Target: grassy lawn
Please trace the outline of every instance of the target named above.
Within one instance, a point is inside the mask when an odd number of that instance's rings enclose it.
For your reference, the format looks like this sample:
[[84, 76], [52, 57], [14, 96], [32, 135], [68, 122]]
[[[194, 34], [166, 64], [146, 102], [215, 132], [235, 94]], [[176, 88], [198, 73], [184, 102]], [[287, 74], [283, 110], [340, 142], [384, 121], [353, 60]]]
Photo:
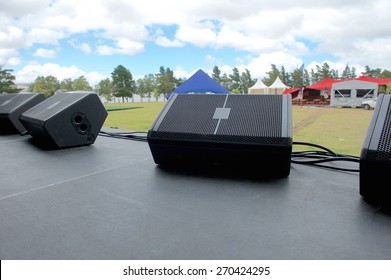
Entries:
[[[361, 109], [349, 108], [326, 108], [293, 106], [293, 141], [298, 141], [309, 142], [321, 145], [340, 153], [355, 155], [359, 155], [373, 112]], [[141, 131], [147, 131], [161, 110], [165, 103], [159, 102], [149, 102], [145, 103], [106, 104], [106, 108], [110, 111], [103, 127], [115, 127], [128, 130]], [[295, 150], [303, 149], [303, 147], [295, 146]]]
[[165, 103], [161, 102], [148, 102], [144, 103], [130, 103], [112, 104], [108, 104], [104, 107], [111, 109], [108, 112], [108, 116], [104, 124], [104, 127], [114, 127], [123, 129], [127, 130], [142, 131], [147, 131], [161, 110]]
[[[354, 155], [359, 155], [362, 147], [373, 112], [373, 110], [368, 111], [358, 108], [322, 108], [300, 107], [293, 106], [293, 141], [300, 141], [309, 142], [321, 145], [331, 149], [339, 153]], [[301, 147], [294, 147], [294, 149], [301, 149]]]

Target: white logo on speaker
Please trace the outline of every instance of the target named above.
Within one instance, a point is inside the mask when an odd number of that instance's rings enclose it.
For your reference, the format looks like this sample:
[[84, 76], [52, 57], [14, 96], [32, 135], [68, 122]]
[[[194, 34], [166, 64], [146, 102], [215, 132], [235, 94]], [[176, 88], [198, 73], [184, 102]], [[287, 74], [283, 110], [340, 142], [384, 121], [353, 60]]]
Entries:
[[213, 119], [228, 119], [230, 112], [231, 108], [216, 108], [215, 112], [214, 113]]

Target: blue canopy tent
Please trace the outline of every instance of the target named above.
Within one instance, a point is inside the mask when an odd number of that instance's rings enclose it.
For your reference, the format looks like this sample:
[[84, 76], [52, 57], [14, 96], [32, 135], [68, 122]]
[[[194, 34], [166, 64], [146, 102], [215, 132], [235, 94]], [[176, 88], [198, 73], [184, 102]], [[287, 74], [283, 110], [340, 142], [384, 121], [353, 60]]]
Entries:
[[200, 69], [182, 84], [175, 89], [172, 93], [167, 96], [167, 100], [173, 93], [183, 94], [196, 93], [204, 93], [225, 94], [229, 94], [229, 91], [224, 88], [217, 82], [213, 79], [210, 76]]

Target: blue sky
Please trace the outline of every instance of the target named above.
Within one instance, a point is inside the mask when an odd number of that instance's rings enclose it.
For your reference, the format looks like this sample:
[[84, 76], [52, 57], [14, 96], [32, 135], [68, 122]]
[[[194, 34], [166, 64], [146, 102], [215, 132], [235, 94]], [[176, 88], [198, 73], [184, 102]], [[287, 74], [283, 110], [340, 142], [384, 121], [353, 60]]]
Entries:
[[157, 73], [160, 66], [170, 67], [178, 77], [188, 77], [200, 68], [209, 73], [215, 64], [228, 75], [234, 66], [243, 72], [247, 67], [255, 78], [263, 78], [272, 63], [289, 71], [304, 65], [308, 70], [327, 61], [331, 67], [342, 71], [347, 63], [361, 71], [365, 65], [375, 68], [390, 69], [391, 45], [391, 33], [387, 23], [391, 17], [391, 3], [387, 0], [347, 0], [342, 2], [337, 0], [319, 1], [301, 0], [297, 1], [279, 0], [270, 1], [254, 0], [199, 0], [194, 2], [174, 0], [159, 1], [153, 0], [15, 0], [0, 2], [0, 66], [14, 70], [17, 82], [30, 82], [40, 75], [52, 75], [60, 79], [86, 76], [92, 86], [102, 79], [108, 77], [115, 67], [121, 64], [129, 69], [136, 78], [151, 73]]

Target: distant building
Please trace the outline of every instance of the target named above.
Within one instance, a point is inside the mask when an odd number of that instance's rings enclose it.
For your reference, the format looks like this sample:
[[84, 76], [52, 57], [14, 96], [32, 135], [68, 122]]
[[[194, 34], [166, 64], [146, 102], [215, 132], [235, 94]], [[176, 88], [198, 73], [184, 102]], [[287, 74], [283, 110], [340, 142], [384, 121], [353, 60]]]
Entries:
[[367, 99], [372, 99], [378, 96], [378, 84], [373, 82], [369, 82], [358, 80], [349, 80], [343, 82], [333, 83], [331, 90], [331, 99], [330, 106], [356, 107], [360, 107], [362, 102]]

